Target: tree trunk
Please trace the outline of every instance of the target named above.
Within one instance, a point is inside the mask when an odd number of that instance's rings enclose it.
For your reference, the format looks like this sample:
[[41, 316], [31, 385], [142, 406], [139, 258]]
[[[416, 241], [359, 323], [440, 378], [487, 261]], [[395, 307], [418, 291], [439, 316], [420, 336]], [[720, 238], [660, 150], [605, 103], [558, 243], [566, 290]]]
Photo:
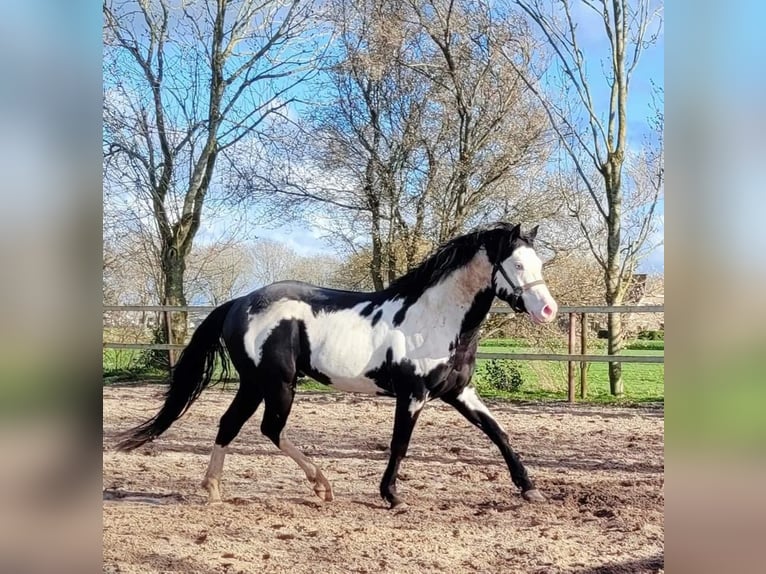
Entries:
[[[620, 260], [621, 222], [620, 163], [619, 158], [613, 156], [606, 165], [605, 174], [606, 193], [609, 199], [609, 210], [607, 220], [607, 253], [605, 275], [607, 305], [614, 306], [622, 304], [623, 296]], [[623, 337], [621, 317], [619, 313], [608, 314], [607, 326], [608, 336], [608, 355], [618, 354], [622, 349]], [[624, 392], [621, 363], [609, 363], [609, 369], [610, 393], [615, 396], [621, 396]]]
[[392, 242], [389, 242], [387, 248], [388, 253], [387, 256], [387, 272], [388, 284], [391, 284], [398, 276], [398, 261], [395, 249], [396, 245]]
[[380, 215], [378, 209], [372, 209], [372, 231], [371, 235], [372, 239], [372, 255], [370, 271], [374, 289], [377, 290], [382, 290], [384, 285], [382, 269], [383, 265], [383, 249], [380, 226]]
[[[375, 291], [384, 289], [383, 270], [383, 243], [381, 235], [381, 205], [380, 198], [376, 192], [376, 184], [375, 163], [373, 158], [369, 158], [366, 165], [364, 185], [365, 185], [365, 194], [371, 219], [372, 258], [370, 264], [370, 274]], [[376, 146], [379, 136], [375, 131], [374, 140]]]
[[[621, 352], [623, 340], [622, 333], [622, 327], [621, 314], [617, 313], [609, 314], [607, 323], [608, 331], [608, 354], [612, 355]], [[621, 363], [609, 363], [609, 371], [610, 391], [613, 396], [622, 396], [624, 392], [624, 387], [622, 377]]]
[[[187, 303], [184, 291], [184, 276], [186, 263], [183, 257], [174, 249], [170, 248], [163, 255], [164, 295], [163, 305], [185, 306]], [[171, 317], [171, 328], [173, 343], [178, 344], [185, 344], [187, 332], [187, 312], [172, 312]]]
[[406, 254], [406, 271], [413, 269], [418, 263], [417, 258], [419, 247], [419, 242], [424, 236], [424, 231], [426, 200], [428, 196], [428, 188], [419, 196], [416, 206], [416, 213], [415, 222], [408, 235]]
[[[389, 221], [388, 236], [386, 242], [386, 260], [386, 273], [387, 279], [389, 286], [398, 276], [398, 259], [396, 249], [397, 251], [398, 245], [396, 240], [397, 230], [393, 214], [390, 214]], [[389, 199], [389, 207], [393, 206], [394, 201], [390, 194], [391, 199]], [[404, 236], [400, 234], [400, 238], [404, 239]]]
[[[160, 264], [163, 285], [162, 290], [162, 305], [177, 306], [185, 306], [187, 303], [184, 290], [184, 276], [186, 265], [185, 256], [172, 245], [172, 238], [162, 238], [162, 243]], [[160, 344], [185, 344], [188, 330], [187, 323], [187, 312], [159, 312], [157, 318], [158, 320], [154, 331], [153, 342]], [[178, 351], [153, 350], [146, 353], [146, 364], [158, 369], [165, 370], [170, 366], [179, 355]], [[170, 321], [170, 328], [169, 330], [166, 319]], [[170, 330], [170, 338], [167, 336]]]

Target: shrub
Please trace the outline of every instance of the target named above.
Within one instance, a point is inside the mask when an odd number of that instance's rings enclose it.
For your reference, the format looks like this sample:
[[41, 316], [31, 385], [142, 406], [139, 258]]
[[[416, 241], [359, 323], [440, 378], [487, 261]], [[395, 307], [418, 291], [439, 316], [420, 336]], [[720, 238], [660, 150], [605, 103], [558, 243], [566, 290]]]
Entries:
[[637, 338], [641, 340], [650, 340], [655, 341], [660, 340], [664, 340], [664, 330], [643, 330], [638, 333]]
[[518, 391], [524, 382], [521, 372], [521, 367], [518, 362], [504, 359], [498, 360], [493, 359], [488, 361], [483, 366], [483, 370], [482, 377], [485, 383], [497, 390], [508, 392], [513, 392]]
[[638, 339], [633, 341], [627, 342], [625, 345], [625, 349], [632, 350], [664, 350], [664, 340], [656, 340]]
[[517, 338], [493, 338], [489, 339], [482, 339], [479, 344], [484, 347], [504, 347], [508, 348], [525, 347], [529, 345], [527, 341]]

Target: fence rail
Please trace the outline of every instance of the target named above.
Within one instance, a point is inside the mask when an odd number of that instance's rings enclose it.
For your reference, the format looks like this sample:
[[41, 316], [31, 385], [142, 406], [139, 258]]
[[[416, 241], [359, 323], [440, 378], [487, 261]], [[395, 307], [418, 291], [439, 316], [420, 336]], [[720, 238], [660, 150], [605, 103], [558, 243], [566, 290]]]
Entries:
[[[599, 362], [614, 363], [638, 363], [653, 364], [664, 363], [664, 354], [651, 356], [605, 355], [587, 354], [587, 346], [586, 327], [588, 314], [605, 314], [618, 313], [623, 314], [664, 313], [664, 305], [654, 305], [634, 306], [564, 306], [559, 308], [559, 313], [568, 315], [568, 354], [536, 353], [510, 353], [480, 352], [475, 355], [479, 359], [507, 359], [529, 361], [555, 361], [568, 363], [568, 400], [573, 403], [575, 399], [574, 370], [575, 362], [580, 362], [580, 390], [581, 398], [585, 397], [587, 390], [587, 364]], [[166, 314], [165, 324], [169, 325], [166, 315], [170, 312], [204, 313], [213, 311], [216, 306], [122, 305], [103, 306], [103, 312], [154, 312]], [[184, 344], [134, 343], [123, 343], [104, 341], [103, 348], [149, 350], [168, 350], [172, 365], [175, 352], [184, 348]], [[510, 306], [492, 306], [489, 313], [502, 314], [515, 314]], [[575, 353], [576, 326], [578, 314], [580, 318], [580, 353]]]
[[[502, 353], [480, 352], [475, 356], [480, 359], [500, 359], [534, 361], [579, 361], [583, 362], [648, 363], [664, 363], [664, 357], [659, 355], [655, 356], [596, 355], [590, 354], [559, 354], [537, 353]], [[114, 343], [103, 343], [104, 348], [141, 350], [145, 349], [152, 350], [182, 350], [186, 345], [174, 344]]]
[[[664, 313], [664, 305], [635, 305], [633, 306], [565, 306], [559, 307], [559, 313], [629, 313]], [[165, 312], [210, 312], [217, 306], [194, 306], [190, 305], [184, 306], [158, 305], [105, 305], [102, 310], [106, 311], [129, 312]], [[516, 314], [511, 307], [502, 305], [490, 307], [490, 313], [507, 314]]]

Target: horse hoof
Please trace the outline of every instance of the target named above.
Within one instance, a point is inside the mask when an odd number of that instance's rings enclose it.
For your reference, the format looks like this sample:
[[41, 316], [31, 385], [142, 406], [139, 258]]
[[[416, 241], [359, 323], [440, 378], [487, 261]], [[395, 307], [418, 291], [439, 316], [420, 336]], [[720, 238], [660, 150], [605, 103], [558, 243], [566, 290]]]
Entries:
[[206, 478], [202, 481], [201, 486], [207, 490], [208, 494], [208, 499], [207, 503], [210, 505], [222, 504], [222, 501], [219, 488], [218, 481], [217, 479]]
[[409, 507], [406, 502], [399, 498], [395, 498], [389, 502], [391, 503], [390, 510], [393, 511], [402, 512], [406, 511]]
[[314, 491], [317, 497], [318, 497], [325, 502], [331, 502], [334, 498], [332, 488], [330, 484], [321, 472], [317, 471], [316, 475], [313, 481], [311, 481], [314, 485]]
[[536, 503], [545, 502], [546, 499], [539, 490], [535, 489], [531, 489], [522, 493], [523, 498], [529, 502]]
[[332, 490], [321, 487], [322, 488], [315, 488], [314, 491], [315, 495], [325, 502], [330, 502], [334, 500], [334, 496]]

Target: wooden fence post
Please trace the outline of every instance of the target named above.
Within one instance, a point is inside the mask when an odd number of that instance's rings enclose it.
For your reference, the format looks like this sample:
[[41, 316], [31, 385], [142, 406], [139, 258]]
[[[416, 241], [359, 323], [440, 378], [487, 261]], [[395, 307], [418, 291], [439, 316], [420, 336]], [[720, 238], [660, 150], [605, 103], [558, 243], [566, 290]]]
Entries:
[[[571, 360], [568, 361], [568, 400], [571, 404], [575, 402], [574, 368], [574, 362]], [[569, 317], [569, 325], [568, 352], [570, 355], [574, 354], [575, 340], [575, 314], [570, 312], [568, 315]]]
[[[581, 313], [581, 336], [580, 347], [581, 355], [587, 355], [587, 313]], [[583, 361], [580, 364], [580, 391], [581, 399], [585, 399], [587, 391], [587, 362]]]
[[[169, 345], [173, 345], [173, 333], [170, 316], [170, 312], [166, 309], [164, 312], [167, 340]], [[168, 357], [169, 373], [171, 373], [175, 363], [175, 350], [169, 347], [168, 352]]]

